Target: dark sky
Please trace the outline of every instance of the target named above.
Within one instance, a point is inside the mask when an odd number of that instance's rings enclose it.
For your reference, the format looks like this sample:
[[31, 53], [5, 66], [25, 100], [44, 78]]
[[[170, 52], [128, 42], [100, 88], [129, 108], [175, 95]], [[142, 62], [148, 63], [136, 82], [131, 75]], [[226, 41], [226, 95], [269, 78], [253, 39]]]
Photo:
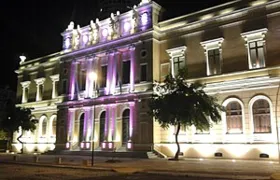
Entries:
[[[91, 19], [95, 19], [97, 16], [97, 4], [95, 0], [81, 0], [77, 1], [71, 0], [48, 0], [44, 1], [34, 0], [24, 0], [20, 1], [10, 0], [1, 0], [0, 13], [1, 55], [0, 87], [8, 85], [15, 90], [16, 88], [16, 75], [14, 72], [18, 67], [19, 59], [19, 55], [25, 54], [29, 60], [30, 59], [56, 52], [61, 50], [62, 44], [62, 39], [60, 33], [63, 32], [71, 20], [74, 20], [75, 24], [80, 24], [81, 26], [88, 25]], [[166, 19], [174, 17], [210, 7], [216, 5], [228, 2], [231, 0], [154, 0], [165, 8], [164, 17]]]

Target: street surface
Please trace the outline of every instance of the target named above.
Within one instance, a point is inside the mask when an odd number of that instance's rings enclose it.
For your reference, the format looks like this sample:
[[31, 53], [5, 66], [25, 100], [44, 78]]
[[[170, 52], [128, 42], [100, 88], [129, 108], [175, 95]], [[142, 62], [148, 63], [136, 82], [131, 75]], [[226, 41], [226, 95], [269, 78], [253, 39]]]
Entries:
[[[18, 180], [16, 179], [23, 180], [149, 180], [147, 179], [154, 180], [214, 180], [213, 178], [191, 177], [173, 176], [161, 175], [139, 174], [126, 175], [108, 171], [96, 171], [79, 169], [67, 168], [40, 167], [26, 165], [6, 164], [0, 163], [0, 179], [3, 180]], [[224, 179], [219, 179], [215, 178], [215, 180], [226, 180]]]

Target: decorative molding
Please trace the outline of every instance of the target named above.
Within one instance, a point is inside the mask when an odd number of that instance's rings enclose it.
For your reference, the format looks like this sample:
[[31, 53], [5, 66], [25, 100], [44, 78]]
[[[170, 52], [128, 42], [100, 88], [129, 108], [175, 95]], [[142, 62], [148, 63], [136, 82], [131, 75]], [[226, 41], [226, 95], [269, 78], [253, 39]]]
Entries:
[[50, 77], [53, 82], [55, 82], [59, 81], [59, 74], [54, 74], [56, 75], [51, 75]]
[[263, 29], [256, 30], [242, 33], [241, 35], [247, 43], [249, 42], [261, 40], [264, 40], [265, 36], [265, 34], [266, 34], [268, 30], [267, 28], [263, 28]]
[[218, 49], [222, 48], [221, 47], [221, 45], [224, 40], [224, 38], [219, 38], [215, 39], [206, 41], [200, 43], [203, 47], [205, 50]]
[[43, 77], [41, 78], [34, 79], [34, 80], [38, 86], [39, 85], [44, 84], [46, 78]]
[[26, 81], [19, 83], [21, 84], [23, 88], [29, 88], [29, 87], [31, 83], [31, 81]]
[[187, 48], [186, 46], [181, 46], [179, 47], [168, 49], [166, 51], [169, 55], [171, 57], [177, 56], [181, 56], [184, 55]]

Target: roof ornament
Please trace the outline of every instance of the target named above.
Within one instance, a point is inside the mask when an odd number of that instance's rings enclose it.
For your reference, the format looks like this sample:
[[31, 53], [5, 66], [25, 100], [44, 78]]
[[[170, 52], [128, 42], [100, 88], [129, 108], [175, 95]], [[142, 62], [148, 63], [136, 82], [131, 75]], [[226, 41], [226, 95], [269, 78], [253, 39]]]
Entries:
[[140, 4], [139, 5], [141, 6], [145, 4], [147, 4], [151, 2], [151, 0], [141, 0]]
[[66, 30], [66, 31], [70, 31], [74, 29], [74, 23], [75, 22], [71, 21], [68, 26]]

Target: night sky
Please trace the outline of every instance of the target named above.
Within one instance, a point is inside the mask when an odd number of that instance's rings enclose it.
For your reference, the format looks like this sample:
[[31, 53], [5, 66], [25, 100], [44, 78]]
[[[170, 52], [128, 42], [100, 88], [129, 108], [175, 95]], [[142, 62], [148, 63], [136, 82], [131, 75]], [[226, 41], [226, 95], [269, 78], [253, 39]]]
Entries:
[[[0, 11], [1, 51], [1, 60], [0, 87], [8, 86], [15, 90], [16, 88], [16, 74], [13, 72], [18, 68], [19, 56], [23, 54], [27, 56], [27, 60], [35, 58], [59, 51], [62, 49], [62, 38], [60, 34], [62, 32], [66, 29], [69, 22], [73, 20], [75, 24], [80, 24], [81, 26], [88, 25], [91, 20], [97, 18], [98, 9], [95, 0], [82, 0], [78, 1], [70, 0], [55, 0], [57, 1], [49, 0], [45, 1], [31, 0], [13, 1], [15, 0], [1, 0]], [[229, 0], [156, 0], [165, 10], [163, 18], [167, 19], [199, 10], [231, 1]]]

